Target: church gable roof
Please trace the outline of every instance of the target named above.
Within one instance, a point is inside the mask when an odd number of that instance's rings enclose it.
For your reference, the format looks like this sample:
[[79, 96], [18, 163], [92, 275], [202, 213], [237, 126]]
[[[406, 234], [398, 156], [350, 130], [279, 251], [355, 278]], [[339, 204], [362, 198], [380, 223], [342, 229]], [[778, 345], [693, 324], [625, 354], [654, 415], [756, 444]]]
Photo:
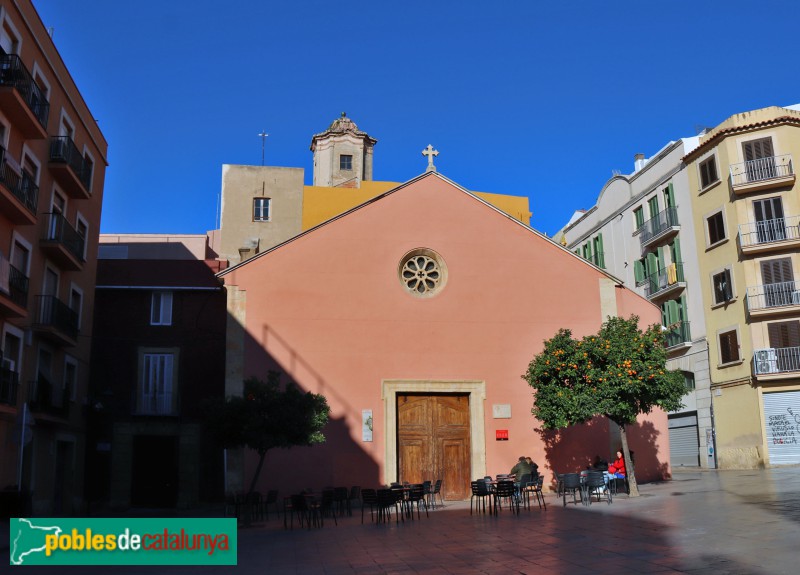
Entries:
[[[529, 234], [538, 241], [543, 242], [548, 246], [557, 250], [565, 257], [579, 261], [583, 265], [593, 269], [617, 283], [622, 284], [621, 280], [594, 265], [561, 246], [545, 235], [511, 216], [472, 192], [438, 172], [426, 172], [398, 186], [295, 236], [284, 242], [273, 247], [219, 273], [220, 278], [246, 266], [252, 266], [258, 260], [272, 253], [286, 249], [290, 245], [310, 235], [319, 233], [323, 229], [329, 226], [337, 226], [344, 221], [376, 204], [382, 203], [397, 194], [404, 194], [412, 192], [420, 186], [429, 187], [425, 184], [434, 184], [441, 192], [449, 189], [481, 205], [489, 211], [503, 218], [510, 224], [525, 234]], [[470, 222], [459, 222], [459, 226], [469, 230]], [[423, 211], [430, 206], [420, 205], [419, 209]]]

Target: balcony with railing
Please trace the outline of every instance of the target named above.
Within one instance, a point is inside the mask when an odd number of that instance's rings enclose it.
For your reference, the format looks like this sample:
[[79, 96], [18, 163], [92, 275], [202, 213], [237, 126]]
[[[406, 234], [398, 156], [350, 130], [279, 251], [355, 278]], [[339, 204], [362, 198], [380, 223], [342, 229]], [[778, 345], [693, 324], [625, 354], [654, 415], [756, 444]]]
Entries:
[[17, 402], [18, 384], [18, 373], [7, 367], [0, 366], [0, 404], [15, 406]]
[[21, 271], [16, 268], [0, 253], [0, 317], [23, 317], [27, 315], [28, 279]]
[[141, 389], [133, 394], [134, 415], [165, 416], [174, 416], [179, 415], [179, 409], [178, 394], [173, 390], [163, 390], [157, 391], [152, 389], [146, 392]]
[[46, 214], [43, 219], [44, 231], [40, 244], [41, 249], [55, 260], [64, 269], [75, 271], [82, 269], [85, 261], [84, 257], [85, 239], [75, 228], [71, 226], [63, 215], [55, 212]]
[[40, 378], [29, 383], [31, 392], [29, 399], [30, 407], [33, 412], [50, 415], [62, 418], [67, 418], [69, 414], [69, 390], [65, 388], [54, 385], [47, 379], [43, 377], [38, 377]]
[[793, 184], [795, 180], [792, 157], [789, 153], [784, 155], [767, 157], [730, 165], [730, 176], [732, 189], [735, 194], [744, 194], [765, 189]]
[[84, 158], [75, 144], [69, 136], [51, 137], [50, 144], [50, 156], [49, 163], [51, 171], [66, 193], [75, 198], [87, 200], [90, 196], [91, 171]]
[[680, 229], [680, 225], [678, 219], [677, 208], [673, 207], [669, 207], [644, 223], [639, 229], [640, 246], [643, 249], [649, 246], [668, 239], [677, 234]]
[[682, 262], [671, 264], [665, 269], [648, 276], [645, 282], [645, 296], [652, 300], [658, 300], [665, 299], [674, 295], [685, 289], [686, 285]]
[[36, 210], [38, 199], [38, 188], [30, 174], [20, 168], [18, 164], [8, 153], [5, 149], [0, 146], [0, 211], [14, 224], [27, 225], [36, 224]]
[[746, 299], [748, 312], [753, 317], [777, 315], [800, 312], [800, 282], [791, 281], [753, 286], [748, 286]]
[[49, 104], [44, 93], [34, 80], [31, 74], [16, 54], [8, 54], [0, 50], [0, 103], [9, 120], [22, 134], [27, 139], [43, 139], [48, 135], [46, 130], [49, 112]]
[[787, 347], [783, 348], [770, 348], [754, 350], [753, 363], [753, 370], [758, 379], [785, 379], [791, 377], [797, 377], [797, 372], [800, 372], [800, 347]]
[[78, 328], [78, 313], [54, 296], [46, 295], [36, 295], [36, 316], [32, 328], [42, 336], [64, 346], [73, 346], [77, 344]]
[[673, 326], [668, 326], [664, 334], [665, 340], [665, 345], [668, 353], [673, 353], [692, 346], [692, 342], [690, 328], [690, 322], [686, 321], [682, 321]]
[[792, 216], [746, 223], [739, 225], [739, 245], [743, 254], [754, 254], [787, 249], [794, 249], [800, 246], [800, 217]]

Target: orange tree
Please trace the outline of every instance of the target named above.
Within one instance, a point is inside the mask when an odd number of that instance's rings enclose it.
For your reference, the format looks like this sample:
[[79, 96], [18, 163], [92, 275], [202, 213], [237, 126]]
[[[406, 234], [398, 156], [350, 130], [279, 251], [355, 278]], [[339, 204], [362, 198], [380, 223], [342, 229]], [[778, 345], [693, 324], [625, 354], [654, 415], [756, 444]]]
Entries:
[[292, 382], [280, 387], [280, 372], [270, 372], [266, 382], [253, 378], [244, 381], [244, 395], [228, 397], [221, 403], [217, 403], [210, 407], [206, 423], [211, 432], [216, 435], [225, 447], [238, 447], [245, 446], [258, 452], [259, 460], [248, 490], [248, 495], [253, 492], [262, 468], [266, 453], [271, 449], [313, 445], [326, 441], [322, 431], [328, 421], [330, 410], [325, 396], [302, 391]]
[[634, 423], [640, 413], [649, 413], [655, 406], [669, 412], [681, 408], [681, 398], [686, 391], [682, 373], [665, 369], [666, 356], [663, 333], [660, 325], [651, 325], [643, 332], [638, 327], [638, 316], [632, 316], [628, 319], [609, 317], [597, 334], [578, 339], [573, 338], [570, 329], [560, 329], [552, 339], [545, 341], [544, 350], [530, 362], [527, 372], [523, 377], [534, 390], [533, 415], [539, 419], [545, 429], [558, 429], [585, 422], [598, 415], [604, 415], [619, 426], [631, 496], [639, 496], [627, 438], [626, 426]]

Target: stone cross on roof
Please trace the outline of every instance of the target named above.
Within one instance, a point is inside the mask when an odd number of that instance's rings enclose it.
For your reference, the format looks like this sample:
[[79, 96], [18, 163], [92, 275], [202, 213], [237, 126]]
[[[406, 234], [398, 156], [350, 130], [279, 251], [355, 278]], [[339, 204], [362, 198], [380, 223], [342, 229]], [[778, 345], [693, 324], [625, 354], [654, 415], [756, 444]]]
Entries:
[[433, 159], [436, 156], [438, 156], [439, 152], [433, 148], [433, 146], [429, 144], [426, 149], [422, 151], [422, 155], [428, 157], [428, 165], [426, 169], [426, 173], [431, 171], [436, 172], [436, 167], [434, 166]]

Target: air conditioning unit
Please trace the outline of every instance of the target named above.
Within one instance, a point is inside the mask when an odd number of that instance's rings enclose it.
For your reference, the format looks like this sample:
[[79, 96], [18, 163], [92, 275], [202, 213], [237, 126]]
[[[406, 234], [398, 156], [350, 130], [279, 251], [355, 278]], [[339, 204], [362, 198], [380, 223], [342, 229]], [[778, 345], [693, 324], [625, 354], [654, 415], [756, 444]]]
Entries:
[[777, 354], [775, 348], [766, 348], [768, 349], [756, 350], [755, 354], [756, 374], [762, 374], [774, 373], [778, 372], [777, 359]]

